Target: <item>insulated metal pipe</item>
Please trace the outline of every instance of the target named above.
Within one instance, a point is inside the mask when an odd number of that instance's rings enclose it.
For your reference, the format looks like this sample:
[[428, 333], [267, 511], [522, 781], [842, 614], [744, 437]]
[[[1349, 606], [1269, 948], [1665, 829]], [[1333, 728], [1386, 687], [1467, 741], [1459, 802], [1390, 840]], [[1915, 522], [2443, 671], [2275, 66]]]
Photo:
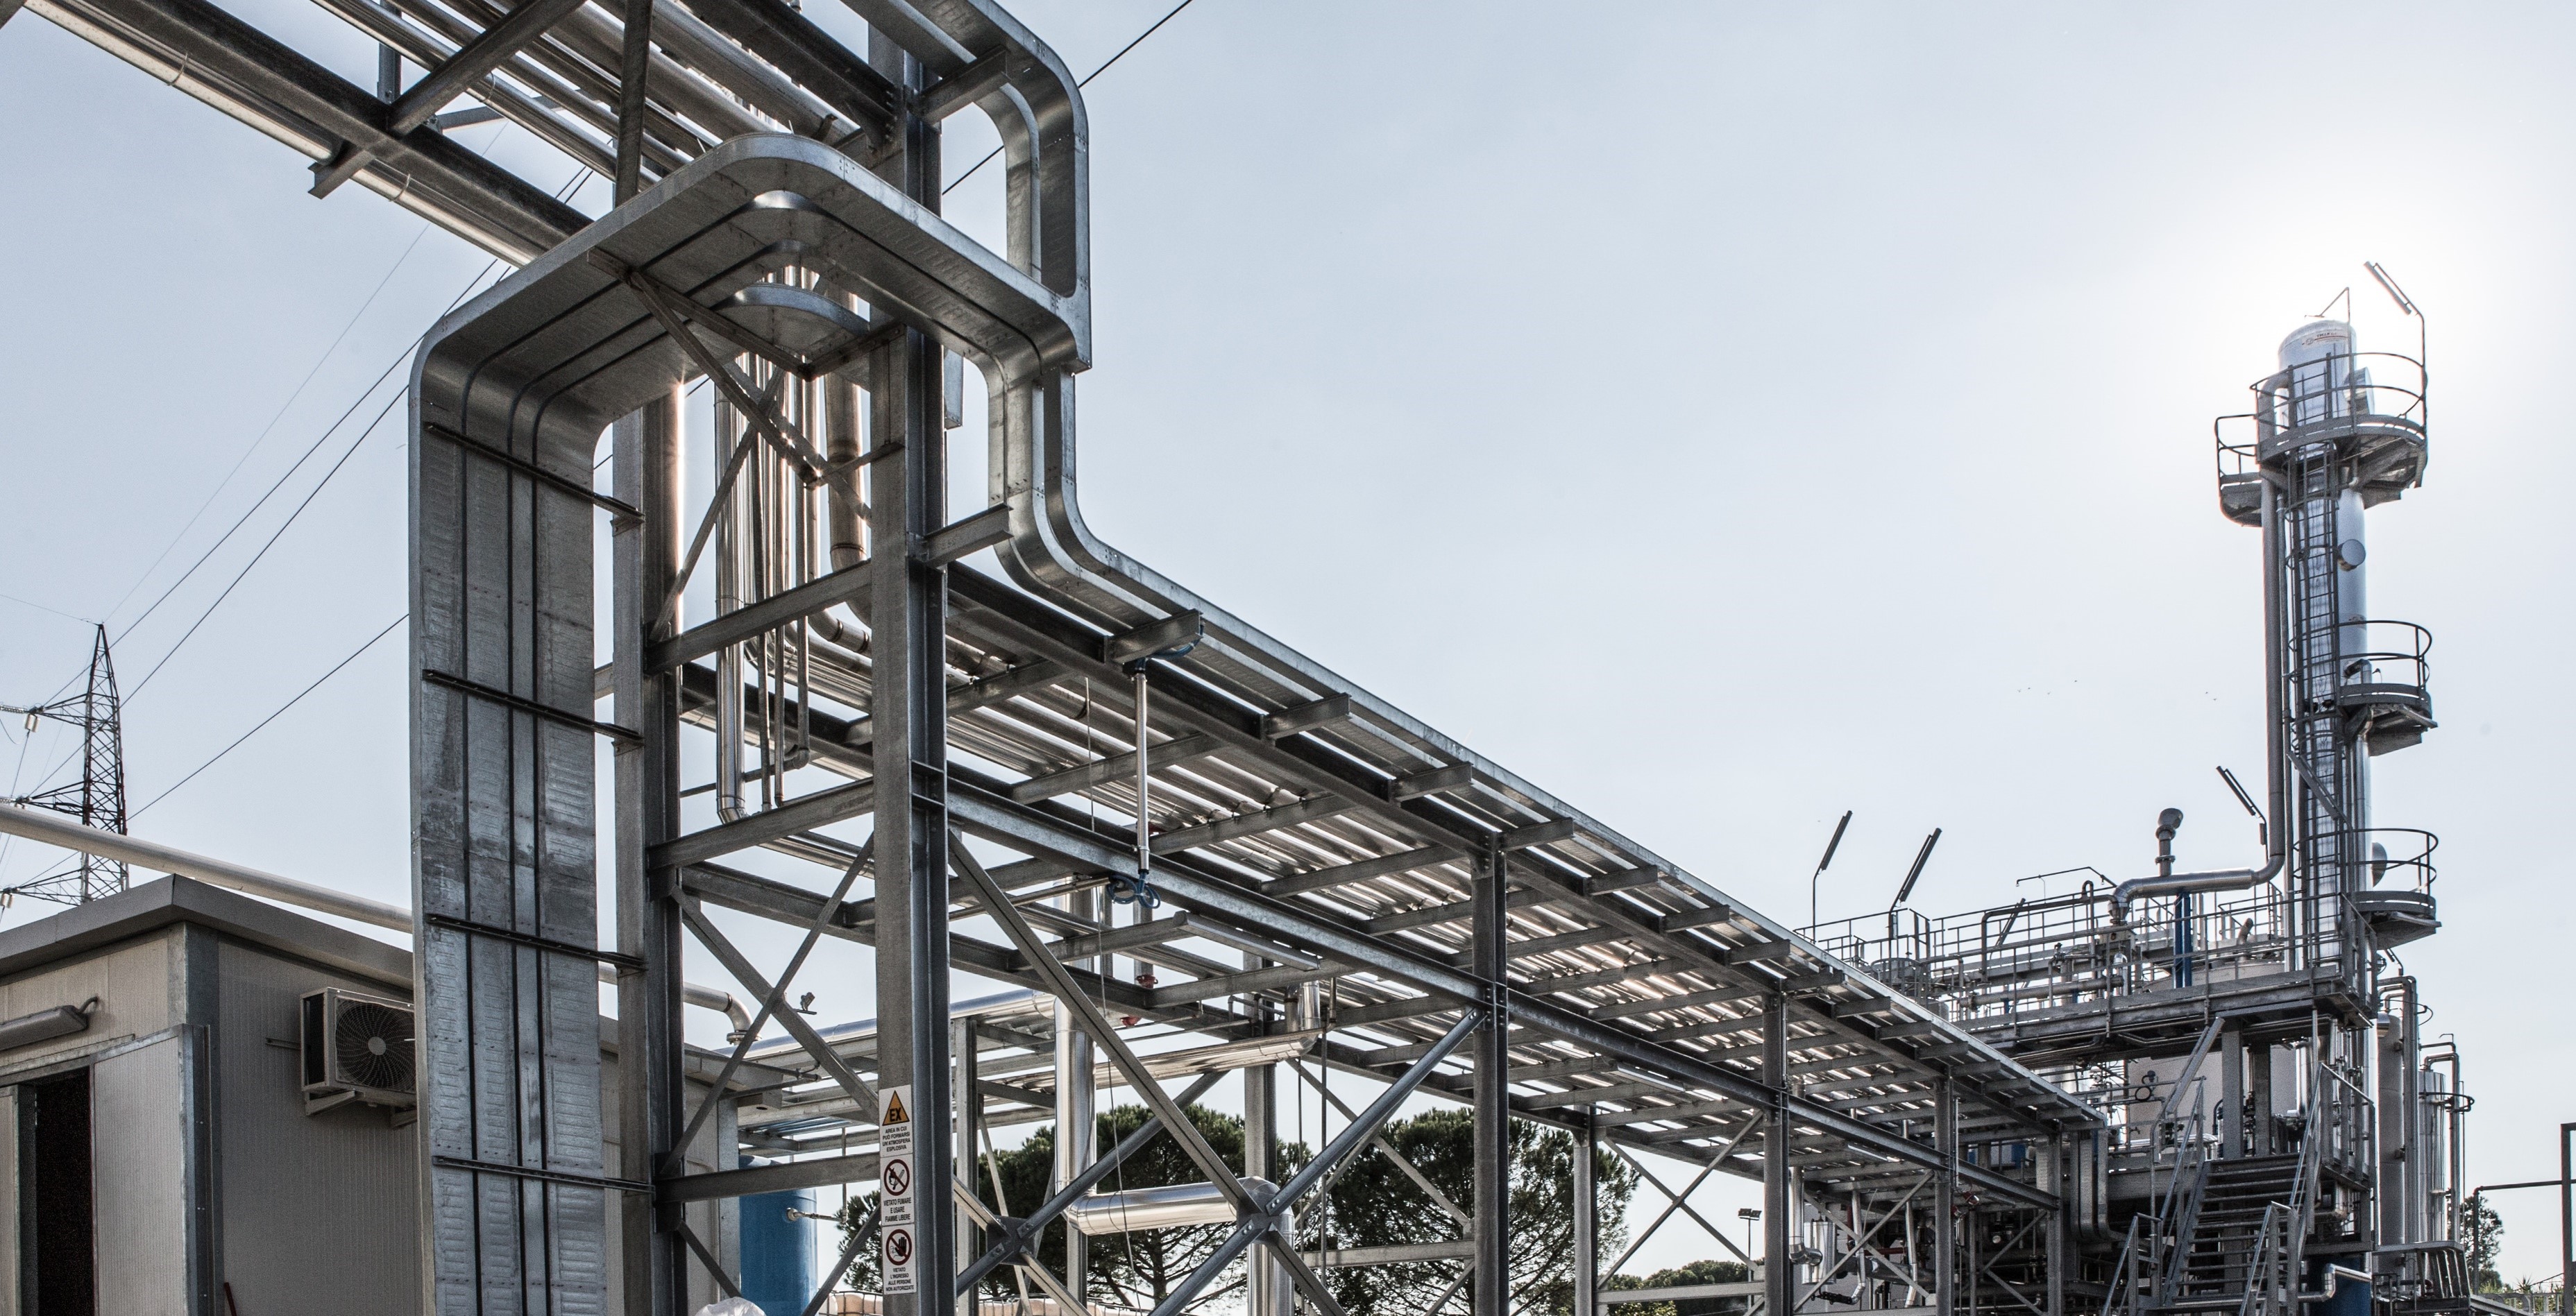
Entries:
[[[0, 803], [0, 832], [141, 867], [159, 870], [298, 907], [409, 934], [414, 930], [413, 912], [400, 906], [292, 879], [129, 836], [90, 828], [47, 811]], [[684, 984], [683, 995], [689, 1004], [725, 1013], [737, 1031], [750, 1027], [750, 1015], [730, 993], [696, 984]], [[613, 983], [617, 977], [612, 966], [601, 965], [600, 979]]]
[[2130, 902], [2143, 897], [2245, 889], [2267, 882], [2283, 870], [2287, 854], [2288, 773], [2283, 725], [2282, 691], [2285, 678], [2284, 627], [2277, 492], [2267, 476], [2262, 486], [2262, 529], [2264, 564], [2265, 658], [2265, 755], [2269, 816], [2264, 820], [2267, 860], [2260, 868], [2166, 874], [2119, 883], [2111, 893], [2113, 921], [2124, 922]]

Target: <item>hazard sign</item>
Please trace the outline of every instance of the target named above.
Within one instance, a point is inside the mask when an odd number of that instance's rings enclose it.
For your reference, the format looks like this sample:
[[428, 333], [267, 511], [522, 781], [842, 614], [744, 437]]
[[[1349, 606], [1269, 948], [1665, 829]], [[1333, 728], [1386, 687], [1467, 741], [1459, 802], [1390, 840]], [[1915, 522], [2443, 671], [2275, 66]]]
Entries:
[[915, 1225], [914, 1123], [909, 1112], [911, 1088], [907, 1085], [885, 1087], [879, 1096], [881, 1249], [883, 1291], [888, 1294], [909, 1294], [917, 1291]]

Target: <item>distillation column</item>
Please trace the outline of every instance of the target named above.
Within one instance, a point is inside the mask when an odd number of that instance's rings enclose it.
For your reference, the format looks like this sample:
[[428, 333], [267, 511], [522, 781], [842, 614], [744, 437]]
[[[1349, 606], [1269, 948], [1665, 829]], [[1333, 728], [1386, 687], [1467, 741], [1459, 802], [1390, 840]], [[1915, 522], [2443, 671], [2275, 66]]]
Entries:
[[[2277, 372], [2254, 385], [2252, 423], [2252, 442], [2230, 444], [2221, 421], [2221, 504], [2232, 520], [2263, 528], [2272, 672], [2281, 720], [2274, 746], [2297, 801], [2272, 827], [2288, 827], [2290, 964], [2361, 1015], [2379, 1011], [2378, 952], [2431, 931], [2429, 836], [2377, 827], [2372, 812], [2369, 758], [2417, 743], [2432, 723], [2424, 665], [2430, 639], [2420, 627], [2371, 617], [2367, 602], [2368, 508], [2396, 500], [2420, 482], [2427, 452], [2422, 362], [2396, 354], [2360, 352], [2348, 321], [2319, 319], [2298, 327], [2280, 345]], [[2385, 1098], [2390, 1077], [2411, 1093], [2416, 1064], [2412, 1019], [2382, 1020], [2378, 1030], [2337, 1024], [2329, 1058], [2355, 1063], [2377, 1050], [2383, 1088], [2376, 1243], [2405, 1243], [2419, 1237], [2407, 1148], [2412, 1102]], [[2393, 860], [2386, 841], [2401, 835], [2423, 839]], [[2319, 1094], [2360, 1112], [2357, 1095]], [[2413, 875], [2415, 891], [2388, 880], [2394, 872]], [[2411, 1014], [2411, 993], [2402, 993], [2401, 1012]]]

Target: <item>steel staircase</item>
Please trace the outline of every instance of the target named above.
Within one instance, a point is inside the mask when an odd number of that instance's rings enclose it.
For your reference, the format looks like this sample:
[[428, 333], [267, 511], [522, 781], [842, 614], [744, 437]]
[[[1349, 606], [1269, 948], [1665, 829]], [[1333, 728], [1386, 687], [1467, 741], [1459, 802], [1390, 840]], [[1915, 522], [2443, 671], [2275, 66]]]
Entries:
[[2266, 1272], [2275, 1270], [2284, 1216], [2300, 1236], [2305, 1232], [2298, 1208], [2303, 1204], [2304, 1158], [2293, 1155], [2216, 1160], [2208, 1163], [2202, 1183], [2152, 1310], [2167, 1312], [2248, 1311], [2249, 1295], [2273, 1286]]

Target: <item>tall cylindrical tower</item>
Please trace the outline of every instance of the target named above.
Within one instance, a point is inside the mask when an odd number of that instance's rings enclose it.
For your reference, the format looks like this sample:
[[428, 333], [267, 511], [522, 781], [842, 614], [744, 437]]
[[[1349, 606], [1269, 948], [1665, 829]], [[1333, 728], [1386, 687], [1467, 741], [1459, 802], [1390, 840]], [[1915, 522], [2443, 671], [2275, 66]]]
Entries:
[[[2428, 633], [2419, 626], [2372, 617], [2367, 594], [2367, 510], [2395, 500], [2420, 483], [2427, 453], [2423, 364], [2412, 357], [2360, 351], [2350, 323], [2323, 319], [2302, 325], [2282, 340], [2276, 372], [2255, 383], [2253, 412], [2220, 420], [2220, 504], [2232, 519], [2264, 529], [2273, 680], [2280, 685], [2282, 724], [2275, 728], [2272, 766], [2291, 787], [2295, 816], [2271, 823], [2291, 829], [2290, 891], [2301, 946], [2317, 969], [2333, 968], [2363, 987], [2373, 950], [2431, 931], [2429, 837], [2375, 825], [2370, 797], [2369, 758], [2417, 743], [2432, 723], [2427, 680]], [[2419, 881], [2420, 911], [2393, 886], [2380, 896], [2392, 868]]]
[[[2299, 327], [2280, 344], [2276, 371], [2254, 384], [2253, 411], [2219, 420], [2219, 499], [2228, 517], [2263, 530], [2267, 672], [2273, 710], [2267, 768], [2274, 786], [2276, 842], [2285, 841], [2290, 969], [2376, 1018], [2343, 1012], [2317, 1040], [2325, 1066], [2356, 1075], [2365, 1063], [2379, 1070], [2378, 1171], [2369, 1199], [2348, 1204], [2374, 1225], [2377, 1246], [2401, 1246], [2422, 1240], [2413, 1084], [2420, 1063], [2412, 979], [2378, 980], [2382, 950], [2428, 935], [2438, 927], [2431, 888], [2433, 837], [2417, 829], [2382, 827], [2374, 815], [2369, 767], [2372, 756], [2417, 744], [2432, 726], [2428, 679], [2429, 633], [2419, 626], [2372, 616], [2367, 590], [2368, 512], [2419, 485], [2428, 454], [2424, 378], [2421, 359], [2359, 350], [2349, 322], [2319, 319]], [[2327, 1083], [2320, 1121], [2366, 1118], [2353, 1089]]]

